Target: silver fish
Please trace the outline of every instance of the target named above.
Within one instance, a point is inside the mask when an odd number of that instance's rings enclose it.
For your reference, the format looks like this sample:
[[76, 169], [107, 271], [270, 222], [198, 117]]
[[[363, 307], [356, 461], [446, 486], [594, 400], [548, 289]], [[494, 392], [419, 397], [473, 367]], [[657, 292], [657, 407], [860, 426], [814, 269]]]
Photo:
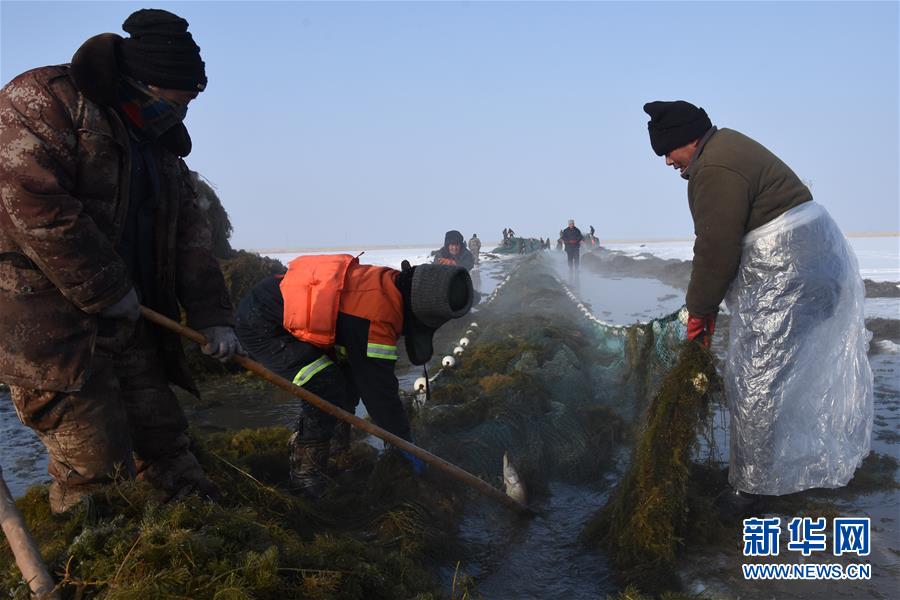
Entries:
[[505, 452], [503, 458], [503, 481], [505, 489], [505, 493], [510, 497], [523, 505], [527, 504], [525, 487], [518, 474], [515, 468], [509, 460]]

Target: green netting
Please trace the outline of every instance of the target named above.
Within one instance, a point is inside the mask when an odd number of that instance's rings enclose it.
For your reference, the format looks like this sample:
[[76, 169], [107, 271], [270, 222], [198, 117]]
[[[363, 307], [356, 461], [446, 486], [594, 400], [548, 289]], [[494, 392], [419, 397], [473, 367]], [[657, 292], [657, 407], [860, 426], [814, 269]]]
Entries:
[[500, 481], [502, 455], [506, 451], [529, 488], [542, 490], [550, 480], [596, 481], [609, 469], [616, 451], [647, 405], [647, 391], [653, 389], [674, 360], [684, 327], [676, 314], [646, 324], [619, 326], [603, 322], [580, 310], [568, 289], [539, 255], [522, 262], [489, 301], [480, 306], [470, 345], [459, 358], [455, 368], [443, 370], [434, 381], [431, 403], [415, 411], [416, 438], [436, 453], [493, 482]]

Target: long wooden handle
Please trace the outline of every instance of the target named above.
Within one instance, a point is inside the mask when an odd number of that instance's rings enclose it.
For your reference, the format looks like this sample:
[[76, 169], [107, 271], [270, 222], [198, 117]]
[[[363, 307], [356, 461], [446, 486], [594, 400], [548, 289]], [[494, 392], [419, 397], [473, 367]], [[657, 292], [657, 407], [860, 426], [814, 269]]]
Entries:
[[[271, 383], [302, 399], [318, 409], [358, 428], [416, 456], [420, 459], [468, 485], [486, 496], [490, 497], [519, 512], [535, 515], [531, 509], [463, 469], [385, 430], [338, 407], [307, 390], [274, 373], [259, 363], [245, 356], [235, 355], [232, 361]], [[202, 345], [208, 342], [202, 334], [142, 305], [141, 313], [144, 318]]]
[[0, 524], [12, 550], [17, 565], [35, 597], [39, 600], [60, 600], [55, 582], [46, 569], [37, 546], [26, 526], [24, 520], [13, 499], [9, 489], [2, 477], [2, 467], [0, 467]]

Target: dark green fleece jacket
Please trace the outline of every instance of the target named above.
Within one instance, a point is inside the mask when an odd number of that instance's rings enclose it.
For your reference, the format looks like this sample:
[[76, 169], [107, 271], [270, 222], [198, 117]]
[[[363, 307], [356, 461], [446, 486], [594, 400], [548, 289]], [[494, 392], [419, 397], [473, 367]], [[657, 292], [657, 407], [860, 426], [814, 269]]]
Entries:
[[771, 221], [787, 211], [812, 199], [811, 192], [785, 163], [759, 143], [732, 129], [713, 129], [704, 136], [683, 176], [688, 180], [688, 198], [696, 234], [692, 272], [685, 303], [691, 315], [704, 316], [716, 313], [739, 267], [744, 234]]

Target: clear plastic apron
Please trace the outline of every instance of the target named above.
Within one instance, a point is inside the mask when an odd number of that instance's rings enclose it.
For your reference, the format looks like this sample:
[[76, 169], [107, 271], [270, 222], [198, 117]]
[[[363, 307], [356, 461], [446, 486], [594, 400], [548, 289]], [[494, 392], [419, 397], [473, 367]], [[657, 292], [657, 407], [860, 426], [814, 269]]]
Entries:
[[869, 337], [864, 324], [864, 287], [852, 249], [824, 207], [809, 201], [745, 235], [741, 263], [727, 298], [731, 319], [725, 378], [731, 412], [730, 461], [729, 481], [738, 490], [756, 494], [781, 495], [816, 487], [832, 488], [846, 485], [869, 450], [873, 419], [873, 376], [866, 356]]

